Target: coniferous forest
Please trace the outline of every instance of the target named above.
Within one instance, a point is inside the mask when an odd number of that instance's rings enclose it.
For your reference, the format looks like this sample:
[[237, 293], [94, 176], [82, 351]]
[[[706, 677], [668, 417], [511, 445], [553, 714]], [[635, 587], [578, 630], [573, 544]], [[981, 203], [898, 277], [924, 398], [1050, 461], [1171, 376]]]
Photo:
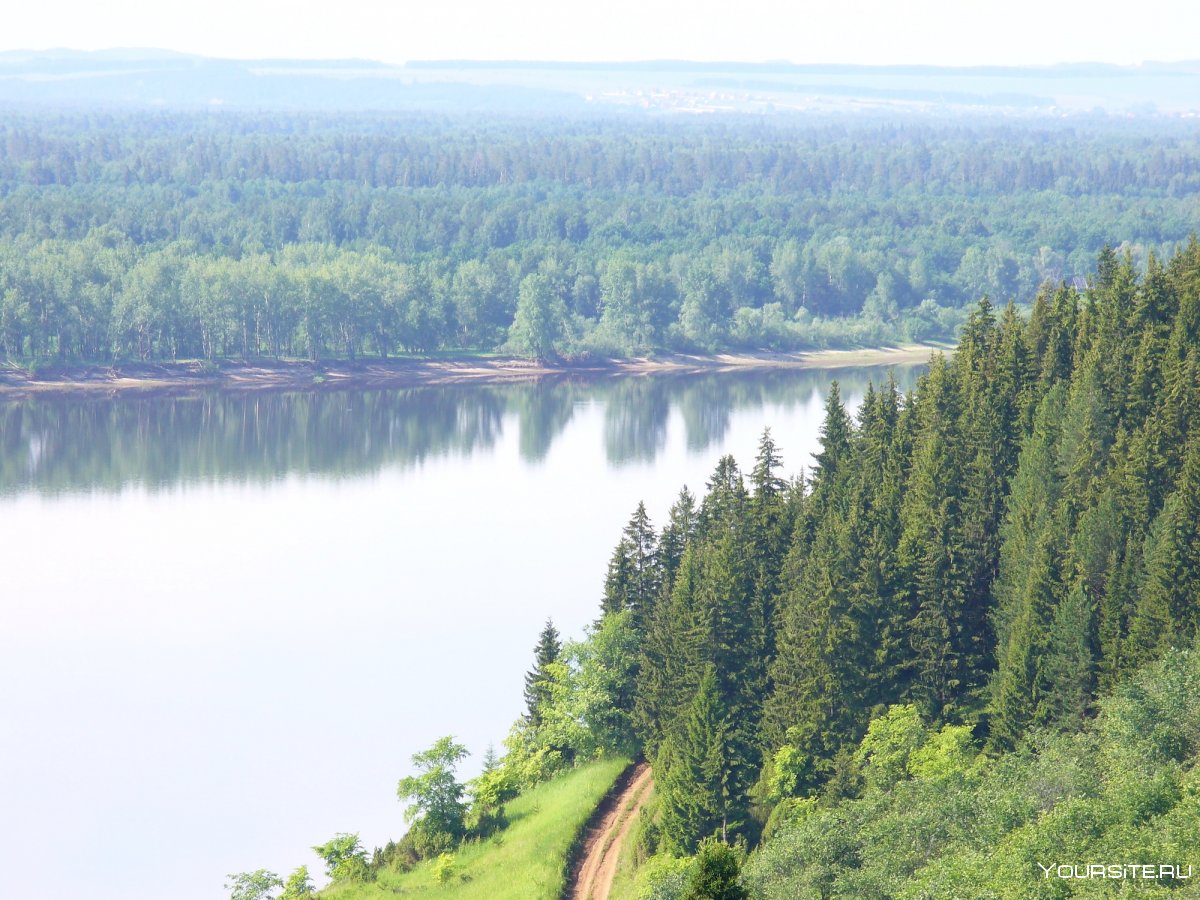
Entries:
[[1185, 123], [976, 119], [721, 119], [707, 121], [350, 115], [129, 112], [11, 111], [0, 124], [0, 354], [32, 364], [241, 357], [352, 358], [438, 351], [506, 351], [541, 357], [588, 354], [628, 355], [660, 350], [775, 349], [952, 337], [980, 296], [1028, 305], [1040, 284], [1083, 277], [1106, 241], [1125, 241], [1141, 268], [1151, 250], [1165, 256], [1194, 229], [1200, 147]]
[[768, 431], [749, 469], [723, 457], [699, 497], [684, 489], [659, 529], [639, 504], [612, 553], [599, 617], [586, 640], [564, 643], [551, 622], [542, 630], [526, 685], [527, 710], [481, 776], [467, 786], [453, 833], [421, 817], [404, 840], [363, 861], [363, 879], [504, 827], [504, 803], [541, 782], [599, 756], [644, 757], [652, 767], [656, 793], [636, 826], [632, 897], [1061, 897], [1074, 888], [1038, 869], [1065, 864], [1150, 861], [1184, 866], [1141, 886], [1164, 893], [1187, 886], [1186, 867], [1200, 840], [1200, 445], [1200, 244], [1194, 239], [1165, 262], [1152, 257], [1143, 276], [1110, 249], [1102, 252], [1085, 289], [1046, 285], [1027, 318], [982, 300], [971, 310], [952, 357], [936, 356], [914, 391], [902, 395], [889, 380], [870, 388], [859, 410], [845, 408], [835, 382], [827, 397], [820, 454], [793, 478]]
[[748, 473], [723, 458], [699, 501], [682, 494], [660, 536], [636, 514], [614, 555], [604, 614], [625, 617], [640, 656], [627, 709], [633, 735], [654, 766], [661, 799], [645, 846], [682, 857], [711, 835], [761, 844], [746, 866], [745, 883], [761, 896], [1033, 896], [1034, 864], [1121, 857], [1182, 861], [1199, 843], [1200, 661], [1194, 649], [1200, 609], [1200, 247], [1194, 240], [1167, 264], [1152, 260], [1144, 278], [1106, 251], [1086, 292], [1061, 287], [1040, 292], [1028, 321], [982, 302], [971, 312], [952, 360], [938, 358], [909, 397], [885, 382], [870, 391], [856, 416], [842, 406], [835, 384], [827, 399], [821, 451], [807, 477], [782, 481], [779, 452], [767, 434]]

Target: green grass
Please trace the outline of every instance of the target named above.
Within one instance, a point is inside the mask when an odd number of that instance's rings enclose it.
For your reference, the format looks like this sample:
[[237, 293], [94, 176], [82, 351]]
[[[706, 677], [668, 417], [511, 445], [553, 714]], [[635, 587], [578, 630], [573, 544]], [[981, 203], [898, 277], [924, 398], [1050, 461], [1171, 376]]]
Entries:
[[320, 893], [321, 900], [371, 900], [400, 897], [494, 900], [557, 900], [566, 885], [566, 859], [583, 825], [629, 761], [624, 759], [606, 759], [588, 764], [535, 788], [506, 805], [510, 826], [486, 841], [465, 843], [455, 854], [450, 877], [441, 885], [434, 879], [434, 861], [426, 861], [407, 872], [382, 871], [374, 883], [333, 885]]

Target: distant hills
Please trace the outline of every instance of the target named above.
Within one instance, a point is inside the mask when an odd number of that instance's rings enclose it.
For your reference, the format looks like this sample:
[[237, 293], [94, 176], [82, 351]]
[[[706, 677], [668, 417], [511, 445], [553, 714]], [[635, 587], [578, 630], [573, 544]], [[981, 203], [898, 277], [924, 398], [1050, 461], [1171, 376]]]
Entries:
[[819, 65], [659, 60], [640, 62], [593, 62], [428, 60], [392, 65], [369, 60], [215, 59], [156, 49], [115, 49], [91, 52], [63, 50], [0, 52], [0, 104], [28, 106], [217, 107], [311, 110], [405, 110], [558, 114], [591, 111], [658, 113], [906, 112], [916, 114], [977, 111], [1008, 115], [1061, 116], [1097, 113], [1120, 116], [1200, 116], [1200, 60], [1126, 67], [1092, 62], [1041, 67], [974, 67]]

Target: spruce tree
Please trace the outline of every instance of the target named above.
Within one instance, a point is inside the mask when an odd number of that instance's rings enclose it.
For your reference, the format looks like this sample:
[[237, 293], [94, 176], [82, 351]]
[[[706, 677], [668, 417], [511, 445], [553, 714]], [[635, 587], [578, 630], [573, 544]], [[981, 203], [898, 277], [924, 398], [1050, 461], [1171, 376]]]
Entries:
[[1134, 427], [1146, 419], [1161, 388], [1161, 367], [1166, 341], [1150, 323], [1143, 327], [1131, 364], [1131, 376], [1127, 383], [1120, 388], [1124, 394], [1122, 421], [1127, 428]]
[[855, 724], [864, 689], [854, 664], [860, 636], [845, 587], [851, 581], [852, 561], [846, 552], [846, 524], [831, 516], [822, 521], [811, 549], [782, 599], [777, 651], [770, 673], [773, 690], [764, 708], [764, 727], [769, 744], [777, 747], [786, 743], [795, 747], [810, 761], [812, 771], [822, 772], [838, 748], [857, 739]]
[[627, 609], [631, 611], [633, 627], [636, 633], [643, 634], [660, 592], [660, 576], [657, 536], [650, 522], [644, 504], [640, 501], [623, 532], [611, 559], [606, 577], [602, 612], [606, 614]]
[[1075, 332], [1078, 322], [1078, 294], [1074, 289], [1064, 284], [1057, 289], [1052, 300], [1044, 350], [1041, 359], [1040, 381], [1044, 388], [1069, 379], [1074, 364]]
[[1093, 355], [1104, 402], [1114, 424], [1122, 420], [1125, 414], [1125, 391], [1129, 382], [1134, 350], [1129, 335], [1138, 333], [1144, 325], [1136, 313], [1139, 292], [1136, 273], [1129, 257], [1119, 264], [1114, 257], [1110, 271], [1089, 293], [1089, 299], [1096, 304], [1096, 324], [1094, 338], [1089, 346], [1078, 348], [1077, 358]]
[[708, 490], [701, 502], [697, 520], [697, 536], [704, 539], [715, 531], [734, 527], [739, 523], [744, 512], [748, 496], [741, 472], [734, 457], [727, 455], [720, 459], [707, 485]]
[[824, 418], [820, 431], [821, 451], [813, 455], [816, 464], [811, 479], [811, 509], [814, 516], [822, 516], [833, 500], [840, 470], [850, 456], [853, 424], [842, 403], [839, 383], [834, 379], [826, 400]]
[[717, 836], [724, 840], [739, 832], [746, 820], [747, 811], [746, 800], [736, 784], [736, 762], [731, 754], [730, 741], [731, 723], [721, 700], [715, 668], [710, 665], [704, 673], [681, 728], [676, 731], [662, 760], [662, 782], [664, 842], [677, 853], [691, 854], [703, 838]]
[[668, 521], [661, 534], [658, 545], [658, 557], [660, 569], [661, 590], [664, 595], [669, 594], [682, 559], [685, 548], [695, 535], [697, 522], [697, 511], [694, 497], [685, 484], [668, 513]]
[[958, 429], [959, 396], [954, 371], [939, 357], [923, 380], [918, 397], [918, 430], [901, 514], [902, 528], [897, 554], [907, 592], [903, 601], [911, 612], [907, 638], [912, 651], [912, 698], [920, 703], [930, 719], [939, 719], [956, 708], [962, 695], [974, 688], [982, 673], [979, 641], [967, 617], [969, 576], [963, 532], [963, 479], [966, 468], [962, 459], [962, 446]]
[[708, 662], [709, 611], [698, 604], [697, 595], [701, 577], [700, 550], [690, 543], [685, 548], [671, 592], [657, 605], [644, 641], [639, 665], [633, 717], [635, 729], [644, 746], [647, 757], [654, 759], [667, 738], [674, 730], [695, 693], [701, 676]]
[[1177, 489], [1169, 497], [1147, 536], [1144, 554], [1144, 573], [1133, 618], [1129, 626], [1130, 662], [1135, 666], [1157, 658], [1170, 647], [1190, 645], [1200, 624], [1200, 467], [1200, 443], [1193, 441], [1187, 451], [1187, 461]]
[[756, 732], [767, 687], [767, 636], [762, 633], [763, 623], [755, 613], [756, 601], [751, 539], [746, 522], [735, 522], [722, 531], [714, 533], [702, 544], [701, 573], [695, 596], [699, 614], [708, 626], [705, 650], [706, 660], [713, 665], [721, 700], [732, 724], [729, 736], [734, 755], [731, 790], [748, 791], [756, 776], [761, 754]]
[[1113, 553], [1108, 568], [1110, 574], [1100, 604], [1100, 618], [1098, 626], [1100, 654], [1098, 682], [1102, 689], [1111, 689], [1133, 669], [1132, 659], [1138, 654], [1130, 654], [1128, 631], [1137, 601], [1137, 588], [1140, 581], [1141, 553], [1139, 543], [1132, 535], [1126, 535], [1120, 550]]
[[[964, 594], [961, 615], [962, 647], [967, 659], [985, 659], [991, 655], [991, 635], [986, 621], [993, 582], [999, 562], [1000, 526], [1017, 447], [1020, 413], [1019, 399], [1025, 378], [1012, 358], [1004, 361], [1015, 368], [1001, 378], [1001, 351], [1016, 353], [1021, 345], [1012, 333], [1002, 334], [989, 303], [983, 299], [968, 320], [951, 365], [958, 386], [959, 406], [958, 430], [962, 439], [957, 453], [962, 472], [960, 520]], [[966, 686], [969, 693], [978, 685], [979, 679], [973, 676]], [[1005, 325], [1012, 329], [1011, 313]]]
[[771, 436], [770, 428], [765, 428], [760, 437], [756, 461], [751, 473], [750, 480], [756, 497], [765, 500], [779, 495], [786, 487], [786, 482], [778, 475], [782, 462], [778, 446]]
[[992, 681], [993, 700], [989, 739], [990, 745], [998, 750], [1012, 750], [1029, 726], [1050, 724], [1055, 716], [1049, 667], [1049, 655], [1053, 642], [1051, 631], [1062, 592], [1060, 547], [1056, 540], [1056, 523], [1048, 522], [1035, 541], [1035, 550], [1022, 579], [1021, 591], [1016, 600], [1018, 606], [1010, 621], [1001, 659]]
[[1026, 340], [1025, 325], [1014, 303], [1009, 303], [1000, 320], [995, 370], [993, 374], [995, 403], [1002, 430], [1002, 469], [1006, 481], [1014, 472], [1021, 442], [1027, 434], [1032, 422], [1033, 406], [1031, 401], [1033, 373], [1030, 362], [1031, 355]]
[[995, 655], [998, 663], [1006, 658], [1012, 622], [1020, 615], [1029, 571], [1039, 551], [1039, 543], [1047, 531], [1061, 492], [1061, 478], [1057, 455], [1062, 428], [1063, 405], [1067, 388], [1058, 386], [1045, 396], [1039, 405], [1032, 434], [1022, 450], [1017, 472], [1013, 479], [1001, 532], [1002, 540], [998, 575], [993, 585], [992, 625], [995, 633]]
[[1097, 262], [1097, 268], [1095, 276], [1092, 280], [1093, 287], [1102, 291], [1110, 289], [1115, 282], [1119, 263], [1115, 250], [1109, 243], [1105, 242], [1098, 255]]
[[1095, 502], [1095, 492], [1108, 461], [1110, 449], [1115, 436], [1115, 422], [1109, 408], [1109, 393], [1103, 383], [1099, 350], [1089, 353], [1072, 380], [1066, 400], [1057, 463], [1063, 482], [1062, 495], [1069, 511], [1069, 524], [1073, 524], [1078, 515]]
[[1171, 272], [1163, 267], [1156, 254], [1152, 252], [1147, 257], [1146, 273], [1136, 297], [1136, 306], [1131, 315], [1129, 324], [1134, 332], [1149, 327], [1158, 338], [1163, 339], [1169, 334], [1172, 321], [1178, 312], [1179, 300], [1178, 284], [1174, 283]]
[[1035, 296], [1025, 333], [1026, 337], [1025, 341], [1035, 372], [1041, 372], [1041, 361], [1046, 351], [1052, 326], [1053, 306], [1051, 300], [1052, 285], [1047, 282], [1042, 285]]
[[635, 581], [634, 558], [635, 549], [623, 535], [614, 549], [607, 568], [604, 585], [604, 592], [601, 604], [602, 616], [620, 612], [627, 608]]
[[1098, 650], [1096, 606], [1085, 581], [1078, 578], [1053, 613], [1044, 668], [1047, 693], [1043, 706], [1045, 719], [1060, 730], [1075, 730], [1081, 727], [1092, 707], [1096, 683]]
[[787, 502], [787, 483], [777, 474], [782, 465], [778, 447], [771, 437], [769, 429], [765, 429], [760, 439], [758, 454], [750, 479], [754, 491], [749, 508], [751, 551], [753, 563], [754, 594], [750, 610], [753, 621], [753, 630], [764, 671], [769, 665], [775, 650], [775, 625], [779, 572], [792, 532], [792, 509]]
[[890, 704], [903, 694], [911, 656], [905, 639], [907, 620], [903, 605], [895, 601], [902, 590], [896, 552], [900, 534], [900, 513], [905, 462], [897, 449], [898, 393], [891, 378], [879, 392], [869, 389], [864, 402], [855, 447], [855, 468], [847, 517], [846, 551], [851, 564], [848, 609], [857, 639], [844, 649], [862, 692], [861, 702], [867, 707]]
[[535, 656], [534, 667], [526, 673], [524, 694], [526, 703], [526, 720], [535, 727], [541, 725], [543, 707], [550, 697], [548, 667], [559, 660], [562, 648], [560, 636], [551, 619], [547, 619], [535, 647]]

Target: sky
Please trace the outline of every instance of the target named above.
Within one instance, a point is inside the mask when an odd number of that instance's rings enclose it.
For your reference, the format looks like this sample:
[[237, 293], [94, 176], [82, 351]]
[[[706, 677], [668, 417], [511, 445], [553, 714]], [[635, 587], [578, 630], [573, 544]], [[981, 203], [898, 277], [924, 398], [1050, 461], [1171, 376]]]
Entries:
[[1099, 7], [1061, 0], [908, 0], [840, 0], [831, 3], [806, 0], [613, 0], [585, 3], [554, 0], [215, 0], [187, 3], [145, 0], [50, 0], [9, 4], [0, 33], [0, 50], [66, 48], [92, 50], [122, 47], [155, 47], [208, 56], [239, 58], [363, 58], [395, 63], [421, 59], [635, 60], [674, 59], [878, 64], [917, 63], [939, 65], [1035, 65], [1059, 62], [1101, 61], [1127, 65], [1148, 61], [1175, 61], [1200, 58], [1200, 4], [1194, 0], [1146, 0], [1111, 15]]

